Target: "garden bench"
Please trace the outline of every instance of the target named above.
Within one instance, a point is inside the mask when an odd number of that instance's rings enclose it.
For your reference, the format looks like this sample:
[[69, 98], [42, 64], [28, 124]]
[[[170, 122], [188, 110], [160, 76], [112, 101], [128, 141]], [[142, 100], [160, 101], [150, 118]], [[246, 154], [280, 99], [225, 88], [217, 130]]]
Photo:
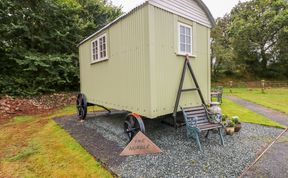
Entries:
[[197, 144], [200, 151], [203, 151], [201, 146], [200, 139], [200, 133], [206, 131], [207, 131], [207, 133], [205, 137], [208, 138], [209, 134], [210, 131], [214, 129], [218, 130], [219, 137], [220, 135], [221, 144], [224, 145], [224, 140], [222, 134], [222, 130], [224, 126], [221, 122], [217, 122], [217, 121], [213, 119], [213, 114], [209, 113], [205, 105], [201, 105], [203, 106], [181, 108], [181, 109], [183, 113], [186, 125], [187, 135], [188, 138], [194, 138]]
[[222, 101], [223, 90], [223, 86], [218, 86], [217, 88], [211, 91], [211, 100], [213, 98], [217, 98], [217, 103], [218, 101], [221, 105]]

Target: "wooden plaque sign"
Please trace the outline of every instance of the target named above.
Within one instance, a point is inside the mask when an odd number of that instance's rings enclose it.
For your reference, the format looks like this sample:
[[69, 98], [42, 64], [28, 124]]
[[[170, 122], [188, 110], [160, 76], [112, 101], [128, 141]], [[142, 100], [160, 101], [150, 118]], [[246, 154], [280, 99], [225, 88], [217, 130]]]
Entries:
[[121, 156], [137, 155], [152, 154], [156, 153], [160, 153], [162, 152], [160, 148], [156, 145], [146, 136], [140, 131], [136, 134], [136, 135], [131, 141], [125, 148], [120, 155]]

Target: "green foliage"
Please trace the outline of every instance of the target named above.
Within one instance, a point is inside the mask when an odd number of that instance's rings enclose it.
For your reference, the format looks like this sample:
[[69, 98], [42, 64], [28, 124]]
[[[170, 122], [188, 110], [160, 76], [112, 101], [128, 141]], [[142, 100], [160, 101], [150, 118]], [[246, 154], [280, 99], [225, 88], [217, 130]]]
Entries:
[[238, 116], [233, 116], [232, 118], [232, 122], [236, 124], [234, 125], [240, 124], [241, 124], [241, 123]]
[[227, 15], [222, 18], [218, 18], [216, 21], [216, 27], [212, 30], [211, 35], [212, 40], [211, 47], [212, 53], [211, 57], [212, 63], [212, 78], [215, 82], [219, 76], [221, 71], [234, 71], [235, 67], [234, 60], [235, 59], [232, 48], [230, 39], [228, 35], [229, 20], [230, 22], [229, 15], [228, 17]]
[[224, 114], [222, 114], [222, 120], [223, 122], [227, 121], [228, 117], [228, 115]]
[[30, 0], [26, 1], [14, 0], [4, 0], [0, 2], [0, 94], [19, 95], [34, 95], [42, 93], [58, 91], [77, 90], [79, 89], [78, 53], [77, 44], [86, 36], [102, 27], [121, 14], [121, 9], [113, 6], [108, 2], [100, 0]]
[[77, 64], [75, 64], [75, 60], [76, 56], [70, 55], [55, 54], [51, 55], [50, 54], [32, 53], [26, 53], [23, 59], [17, 58], [13, 58], [13, 65], [22, 72], [15, 71], [15, 73], [10, 75], [3, 75], [3, 79], [0, 82], [0, 93], [8, 93], [12, 95], [35, 95], [41, 93], [53, 92], [58, 91], [62, 91], [77, 90], [79, 74]]
[[231, 75], [231, 74], [240, 73], [244, 76], [251, 75], [258, 77], [271, 78], [288, 78], [288, 44], [288, 0], [252, 0], [246, 2], [240, 3], [227, 15], [223, 18], [217, 20], [217, 26], [212, 32], [212, 36], [214, 40], [212, 47], [213, 56], [216, 57], [217, 61], [214, 67], [216, 67], [224, 73]]
[[227, 122], [227, 127], [235, 127], [235, 123], [233, 121], [229, 120]]

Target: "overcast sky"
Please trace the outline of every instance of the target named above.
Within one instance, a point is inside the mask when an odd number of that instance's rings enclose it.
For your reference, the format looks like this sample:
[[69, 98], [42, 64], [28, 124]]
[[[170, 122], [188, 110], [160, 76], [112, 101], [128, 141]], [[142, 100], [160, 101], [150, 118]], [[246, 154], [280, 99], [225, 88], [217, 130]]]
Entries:
[[[212, 13], [214, 18], [221, 17], [222, 17], [227, 13], [229, 13], [234, 6], [240, 1], [243, 2], [249, 0], [203, 0], [203, 1], [208, 7]], [[123, 10], [126, 12], [130, 10], [134, 7], [145, 1], [146, 0], [111, 0], [113, 4], [117, 5], [117, 6], [121, 5], [123, 6]]]

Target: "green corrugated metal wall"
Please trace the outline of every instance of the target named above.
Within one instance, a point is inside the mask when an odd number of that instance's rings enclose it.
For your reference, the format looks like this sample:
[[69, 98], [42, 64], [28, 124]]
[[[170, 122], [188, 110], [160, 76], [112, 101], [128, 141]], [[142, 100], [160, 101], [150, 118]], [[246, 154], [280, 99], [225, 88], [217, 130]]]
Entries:
[[[91, 43], [96, 37], [86, 42], [80, 46], [80, 65], [81, 91], [87, 95], [88, 101], [116, 109], [121, 109], [135, 112], [150, 118], [172, 113], [180, 80], [182, 67], [184, 62], [184, 57], [176, 55], [177, 50], [178, 34], [177, 23], [181, 22], [189, 24], [193, 26], [193, 53], [196, 57], [191, 59], [191, 63], [199, 83], [205, 99], [207, 103], [210, 98], [210, 73], [209, 46], [210, 30], [206, 27], [200, 25], [158, 8], [151, 5], [145, 5], [111, 27], [106, 31], [109, 41], [108, 48], [109, 60], [90, 65], [91, 53], [90, 49]], [[180, 105], [184, 106], [200, 104], [200, 99], [196, 92], [192, 93], [183, 94]], [[185, 82], [185, 87], [192, 87], [193, 86], [191, 77], [187, 75]]]
[[150, 84], [149, 79], [148, 40], [148, 6], [144, 6], [133, 12], [129, 16], [113, 25], [113, 26], [101, 34], [107, 33], [108, 37], [108, 50], [109, 60], [104, 61], [90, 65], [91, 54], [90, 47], [92, 42], [96, 37], [86, 42], [80, 46], [80, 70], [81, 90], [87, 97], [89, 102], [91, 102], [113, 108], [127, 110], [137, 112], [148, 116], [150, 112], [150, 90], [148, 89]]
[[[176, 55], [178, 48], [178, 22], [186, 23], [193, 27], [193, 53], [196, 57], [190, 59], [191, 64], [199, 84], [205, 99], [207, 103], [210, 98], [210, 67], [208, 39], [210, 39], [209, 29], [203, 26], [153, 6], [149, 5], [149, 12], [151, 19], [149, 25], [150, 33], [152, 41], [150, 41], [151, 62], [152, 70], [152, 90], [153, 100], [152, 117], [158, 116], [173, 112], [174, 105], [180, 80], [185, 57]], [[196, 91], [193, 92], [183, 93], [180, 104], [182, 106], [201, 105], [201, 101], [199, 96]], [[190, 88], [195, 86], [188, 72], [185, 78], [184, 88]]]

